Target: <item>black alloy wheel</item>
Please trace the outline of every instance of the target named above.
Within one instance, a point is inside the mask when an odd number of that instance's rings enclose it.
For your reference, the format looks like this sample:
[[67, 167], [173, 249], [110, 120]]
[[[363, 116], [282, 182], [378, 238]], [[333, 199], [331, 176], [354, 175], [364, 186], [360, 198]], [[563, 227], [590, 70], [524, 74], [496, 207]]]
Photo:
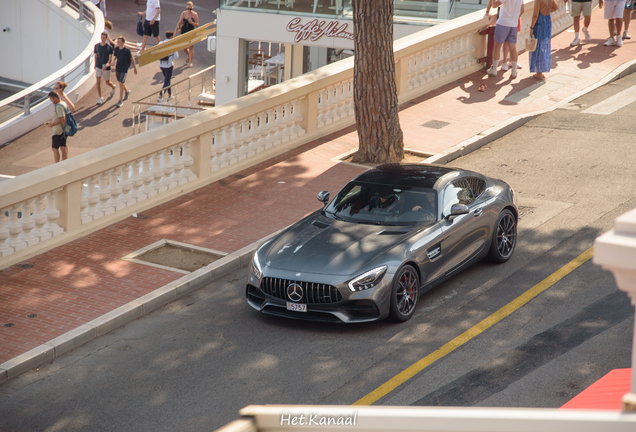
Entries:
[[515, 249], [517, 236], [517, 221], [513, 213], [508, 209], [504, 209], [500, 214], [497, 220], [496, 229], [494, 233], [489, 254], [489, 258], [492, 262], [499, 263], [504, 263], [510, 259]]
[[419, 294], [419, 277], [413, 266], [407, 265], [400, 269], [395, 278], [392, 292], [390, 312], [390, 317], [393, 321], [402, 322], [406, 321], [412, 317], [416, 306]]

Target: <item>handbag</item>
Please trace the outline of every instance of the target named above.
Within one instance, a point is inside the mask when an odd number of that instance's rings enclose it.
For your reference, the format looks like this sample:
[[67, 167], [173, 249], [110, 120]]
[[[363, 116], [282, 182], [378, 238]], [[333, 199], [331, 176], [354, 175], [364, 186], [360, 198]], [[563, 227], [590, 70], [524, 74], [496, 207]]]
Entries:
[[529, 37], [531, 38], [526, 38], [526, 50], [529, 52], [533, 52], [536, 50], [537, 44], [537, 39], [533, 36]]
[[142, 18], [140, 15], [138, 19], [137, 27], [136, 31], [139, 36], [143, 36], [144, 34], [144, 30], [143, 25]]

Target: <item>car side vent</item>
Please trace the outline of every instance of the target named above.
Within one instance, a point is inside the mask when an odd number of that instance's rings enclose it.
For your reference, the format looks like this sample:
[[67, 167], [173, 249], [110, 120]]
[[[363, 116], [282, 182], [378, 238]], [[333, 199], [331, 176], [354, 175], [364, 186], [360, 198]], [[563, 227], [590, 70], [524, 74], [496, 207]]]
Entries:
[[409, 230], [384, 230], [379, 232], [378, 231], [377, 235], [402, 235], [407, 233], [411, 231]]
[[427, 250], [427, 255], [430, 261], [433, 261], [438, 258], [441, 254], [441, 243], [438, 243]]
[[319, 228], [326, 228], [330, 226], [331, 225], [323, 222], [321, 222], [316, 220], [311, 224]]

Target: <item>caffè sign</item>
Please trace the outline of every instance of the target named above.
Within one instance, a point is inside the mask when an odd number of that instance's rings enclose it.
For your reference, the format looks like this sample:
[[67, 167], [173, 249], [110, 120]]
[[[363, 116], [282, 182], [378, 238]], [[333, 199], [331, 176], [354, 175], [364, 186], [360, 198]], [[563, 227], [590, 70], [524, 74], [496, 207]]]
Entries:
[[353, 33], [346, 31], [348, 27], [349, 23], [341, 23], [337, 21], [331, 21], [327, 22], [326, 20], [314, 19], [304, 24], [301, 23], [301, 17], [296, 17], [289, 21], [286, 28], [288, 32], [295, 32], [294, 42], [298, 43], [307, 40], [314, 42], [323, 37], [334, 37], [352, 40], [354, 39]]

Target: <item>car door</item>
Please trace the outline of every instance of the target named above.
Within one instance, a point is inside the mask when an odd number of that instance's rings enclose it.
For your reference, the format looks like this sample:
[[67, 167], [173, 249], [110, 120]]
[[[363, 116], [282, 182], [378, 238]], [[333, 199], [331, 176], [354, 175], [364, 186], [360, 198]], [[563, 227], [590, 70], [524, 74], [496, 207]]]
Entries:
[[449, 216], [452, 205], [457, 204], [465, 204], [470, 211], [466, 214], [443, 219], [442, 229], [444, 233], [442, 246], [445, 274], [449, 274], [456, 270], [482, 250], [490, 234], [488, 217], [484, 217], [485, 201], [480, 199], [475, 200], [475, 195], [467, 178], [463, 177], [450, 182], [443, 190], [443, 216]]

